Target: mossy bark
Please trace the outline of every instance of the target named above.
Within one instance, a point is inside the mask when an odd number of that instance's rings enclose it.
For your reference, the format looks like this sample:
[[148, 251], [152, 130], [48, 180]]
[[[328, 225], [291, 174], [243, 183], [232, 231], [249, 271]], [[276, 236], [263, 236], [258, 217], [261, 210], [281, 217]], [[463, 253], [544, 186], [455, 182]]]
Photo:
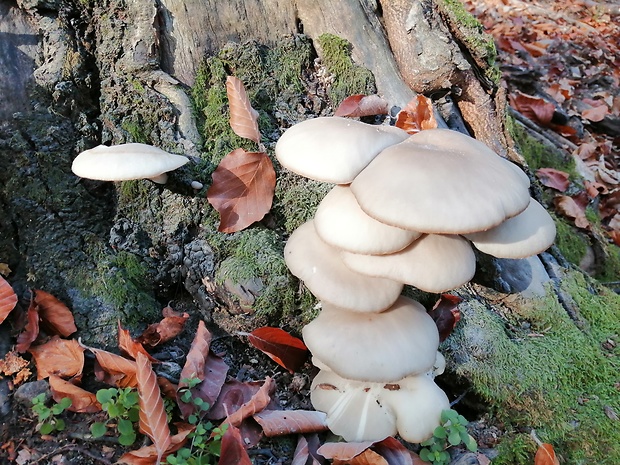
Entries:
[[[309, 117], [331, 115], [345, 93], [367, 92], [375, 88], [395, 106], [404, 106], [416, 90], [432, 93], [448, 127], [468, 129], [503, 155], [522, 161], [506, 128], [503, 96], [496, 84], [489, 43], [453, 1], [384, 1], [380, 5], [364, 0], [249, 0], [227, 3], [166, 1], [32, 1], [0, 6], [0, 38], [0, 65], [0, 91], [15, 98], [3, 100], [0, 128], [0, 263], [7, 263], [13, 272], [7, 277], [22, 296], [28, 286], [54, 293], [74, 310], [82, 339], [96, 345], [113, 345], [117, 318], [134, 329], [151, 322], [168, 302], [228, 328], [252, 328], [268, 321], [298, 330], [313, 311], [314, 301], [285, 270], [281, 252], [287, 235], [310, 217], [330, 186], [303, 179], [279, 169], [274, 207], [266, 219], [245, 231], [226, 236], [217, 232], [218, 217], [204, 198], [212, 170], [227, 152], [239, 146], [254, 149], [229, 129], [224, 80], [229, 73], [242, 79], [260, 116], [259, 122], [269, 156], [282, 130]], [[530, 459], [534, 446], [522, 433], [535, 426], [543, 440], [555, 442], [567, 462], [592, 461], [611, 464], [620, 461], [617, 432], [611, 412], [620, 412], [619, 398], [612, 395], [618, 367], [618, 298], [567, 266], [560, 252], [540, 262], [483, 261], [476, 282], [463, 291], [466, 302], [460, 327], [444, 347], [450, 356], [447, 390], [456, 395], [461, 382], [472, 388], [463, 403], [471, 406], [481, 397], [497, 420], [506, 422], [507, 440], [501, 450], [506, 464], [511, 453]], [[143, 142], [192, 157], [191, 163], [174, 173], [165, 188], [143, 180], [115, 184], [77, 179], [69, 170], [75, 154], [98, 143]], [[539, 296], [534, 299], [516, 291], [531, 288], [534, 279]], [[198, 180], [205, 188], [193, 190], [189, 182]], [[436, 296], [420, 295], [424, 303], [432, 303]], [[443, 43], [429, 52], [424, 43]], [[580, 397], [576, 383], [588, 388]]]

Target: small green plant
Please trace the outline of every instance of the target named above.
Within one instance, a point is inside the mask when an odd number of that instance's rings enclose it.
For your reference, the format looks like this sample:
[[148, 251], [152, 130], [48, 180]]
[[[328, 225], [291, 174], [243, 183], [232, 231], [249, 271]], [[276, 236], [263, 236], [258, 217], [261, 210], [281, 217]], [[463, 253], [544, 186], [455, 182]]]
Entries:
[[456, 446], [463, 443], [469, 451], [475, 452], [477, 448], [475, 440], [467, 431], [466, 427], [468, 422], [464, 417], [454, 410], [444, 410], [441, 415], [441, 425], [434, 430], [433, 437], [421, 443], [422, 448], [419, 455], [422, 460], [436, 465], [447, 465], [450, 461], [450, 456], [447, 450], [450, 446]]
[[39, 422], [37, 428], [41, 434], [49, 434], [55, 431], [61, 431], [65, 429], [65, 424], [64, 420], [56, 417], [67, 409], [72, 403], [71, 399], [67, 398], [63, 398], [60, 402], [56, 403], [50, 407], [46, 406], [46, 393], [41, 393], [32, 399], [32, 410], [38, 417]]
[[[136, 434], [134, 425], [139, 419], [139, 395], [134, 389], [130, 388], [119, 389], [115, 388], [99, 389], [96, 395], [97, 400], [101, 403], [103, 410], [108, 414], [109, 420], [116, 422], [116, 428], [119, 434], [119, 443], [127, 446], [133, 444], [136, 439]], [[90, 426], [91, 433], [94, 438], [102, 437], [107, 432], [108, 423], [96, 422]]]
[[194, 425], [194, 430], [187, 435], [190, 442], [189, 447], [180, 448], [175, 454], [167, 456], [167, 463], [171, 465], [212, 465], [217, 463], [221, 450], [221, 440], [226, 431], [228, 425], [226, 424], [216, 428], [211, 422], [201, 419], [209, 408], [209, 404], [199, 397], [194, 397], [191, 392], [192, 388], [198, 385], [201, 381], [195, 377], [181, 380], [188, 386], [181, 391], [180, 400], [187, 404], [193, 404], [195, 407], [194, 412], [187, 419], [190, 424]]

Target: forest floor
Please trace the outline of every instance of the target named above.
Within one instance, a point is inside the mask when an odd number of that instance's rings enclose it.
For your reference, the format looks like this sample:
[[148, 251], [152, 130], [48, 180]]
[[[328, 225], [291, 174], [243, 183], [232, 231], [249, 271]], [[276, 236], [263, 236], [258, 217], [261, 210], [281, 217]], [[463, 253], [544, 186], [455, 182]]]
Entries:
[[[593, 221], [600, 227], [602, 238], [617, 256], [620, 243], [620, 46], [619, 8], [615, 5], [586, 0], [569, 1], [466, 0], [466, 6], [495, 38], [499, 54], [498, 60], [516, 119], [533, 128], [565, 154], [568, 168], [564, 171], [556, 166], [545, 165], [544, 159], [535, 167], [542, 183], [554, 193], [557, 212], [583, 231], [591, 231]], [[11, 411], [3, 417], [0, 429], [0, 463], [33, 464], [112, 464], [130, 447], [121, 446], [111, 434], [99, 440], [88, 439], [89, 424], [101, 420], [101, 413], [63, 413], [66, 425], [65, 431], [42, 435], [37, 429], [37, 418], [30, 408], [14, 401]], [[311, 368], [307, 362], [301, 373], [292, 375], [238, 337], [222, 336], [215, 349], [230, 365], [229, 374], [242, 383], [247, 379], [276, 379], [275, 396], [283, 407], [309, 409], [308, 391]], [[292, 438], [260, 443], [252, 454], [255, 463], [291, 463], [296, 441]], [[179, 347], [184, 354], [190, 350], [191, 336], [171, 342], [166, 351], [172, 353]], [[484, 441], [483, 432], [473, 431], [479, 442]], [[576, 181], [576, 175], [582, 176], [585, 181]], [[593, 210], [598, 218], [587, 214]]]

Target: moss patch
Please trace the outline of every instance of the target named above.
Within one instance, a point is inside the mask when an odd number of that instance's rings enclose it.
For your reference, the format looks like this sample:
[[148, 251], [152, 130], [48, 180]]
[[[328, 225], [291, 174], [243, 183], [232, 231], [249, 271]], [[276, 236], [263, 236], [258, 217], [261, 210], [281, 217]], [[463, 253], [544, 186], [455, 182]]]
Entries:
[[[126, 252], [120, 252], [114, 254], [100, 250], [95, 253], [96, 269], [89, 275], [79, 277], [76, 281], [85, 295], [93, 295], [99, 298], [105, 303], [116, 309], [118, 313], [110, 315], [115, 319], [119, 315], [124, 315], [122, 325], [134, 328], [138, 327], [140, 323], [150, 323], [160, 316], [161, 307], [155, 298], [150, 284], [152, 281], [147, 268], [136, 255]], [[110, 325], [115, 325], [115, 321], [111, 321]]]
[[335, 108], [345, 98], [351, 95], [358, 94], [372, 94], [376, 93], [376, 88], [373, 74], [369, 70], [354, 63], [351, 57], [352, 47], [348, 41], [333, 34], [324, 34], [318, 37], [318, 41], [321, 51], [321, 57], [325, 66], [329, 72], [333, 74], [334, 80], [329, 90], [328, 94]]
[[501, 72], [496, 62], [497, 56], [497, 52], [494, 40], [492, 35], [486, 33], [483, 26], [473, 15], [468, 12], [463, 4], [460, 0], [440, 0], [441, 11], [448, 16], [451, 25], [458, 25], [459, 31], [457, 36], [465, 45], [472, 55], [477, 64], [484, 72], [486, 77], [494, 84], [499, 84], [501, 77]]
[[[447, 342], [448, 349], [456, 349], [451, 355], [457, 360], [457, 373], [471, 380], [476, 390], [488, 401], [498, 418], [505, 423], [508, 430], [535, 428], [541, 440], [554, 444], [566, 463], [576, 464], [595, 463], [610, 465], [620, 463], [620, 429], [615, 421], [609, 418], [607, 411], [620, 412], [620, 398], [617, 386], [620, 375], [619, 349], [607, 350], [602, 344], [608, 339], [617, 340], [620, 333], [620, 297], [602, 288], [592, 289], [580, 275], [574, 273], [562, 280], [562, 288], [574, 298], [588, 324], [587, 330], [579, 330], [554, 297], [499, 309], [503, 317], [492, 312], [481, 303], [475, 302], [464, 311], [465, 324]], [[456, 347], [467, 347], [468, 352], [459, 351]]]
[[551, 213], [556, 225], [556, 238], [555, 242], [564, 257], [571, 263], [577, 266], [579, 266], [587, 251], [589, 244], [589, 239], [585, 235], [578, 232], [565, 220]]

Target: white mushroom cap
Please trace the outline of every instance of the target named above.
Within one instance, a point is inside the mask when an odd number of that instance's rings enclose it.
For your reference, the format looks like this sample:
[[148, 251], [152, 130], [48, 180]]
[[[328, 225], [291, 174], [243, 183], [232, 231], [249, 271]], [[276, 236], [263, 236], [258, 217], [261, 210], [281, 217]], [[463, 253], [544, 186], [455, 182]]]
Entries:
[[337, 185], [326, 195], [319, 205], [314, 218], [314, 222], [317, 233], [323, 241], [333, 246], [350, 252], [368, 254], [383, 254], [396, 252], [404, 248], [421, 235], [421, 233], [394, 227], [384, 224], [372, 218], [362, 211], [348, 186]]
[[410, 376], [395, 383], [399, 389], [384, 390], [379, 397], [384, 406], [390, 406], [396, 413], [397, 419], [396, 424], [398, 433], [404, 440], [414, 443], [420, 443], [432, 437], [435, 428], [441, 424], [441, 415], [442, 411], [450, 408], [450, 402], [446, 395], [434, 382], [430, 377], [423, 375], [419, 376]]
[[401, 251], [385, 255], [366, 255], [341, 252], [342, 260], [347, 267], [361, 274], [386, 278], [414, 286], [424, 291], [437, 293], [456, 288], [466, 283], [475, 275], [475, 255], [468, 241], [459, 236], [453, 235], [445, 235], [429, 234], [421, 237]]
[[484, 144], [458, 132], [445, 129], [428, 129], [410, 136], [405, 142], [384, 149], [352, 182], [351, 188], [360, 206], [367, 214], [384, 223], [403, 228], [428, 233], [463, 234], [489, 229], [524, 210], [529, 202], [529, 180], [525, 174], [497, 155]]
[[392, 408], [386, 408], [381, 402], [379, 398], [383, 390], [383, 383], [366, 383], [344, 379], [332, 372], [321, 370], [314, 379], [311, 386], [311, 401], [314, 408], [327, 414], [326, 423], [330, 430], [350, 442], [373, 441], [379, 441], [397, 433], [396, 426], [396, 416]]
[[480, 251], [499, 258], [510, 258], [514, 259], [523, 258], [541, 253], [553, 244], [556, 232], [555, 223], [543, 206], [535, 200], [531, 198], [528, 208], [518, 215], [509, 219], [489, 230], [465, 235], [474, 245]]
[[307, 287], [318, 299], [342, 308], [360, 312], [378, 312], [390, 307], [397, 299], [403, 287], [403, 283], [381, 278], [375, 278], [357, 273], [346, 267], [341, 260], [339, 250], [323, 242], [316, 233], [312, 220], [296, 229], [290, 237], [284, 249], [284, 257], [290, 272], [304, 282]]
[[80, 153], [74, 160], [72, 164], [72, 171], [78, 176], [83, 178], [107, 181], [119, 181], [137, 179], [149, 179], [162, 184], [168, 179], [166, 173], [180, 167], [190, 161], [187, 157], [168, 153], [158, 148], [145, 144], [133, 143], [111, 146], [100, 145]]
[[409, 136], [406, 132], [396, 127], [372, 125], [341, 117], [320, 117], [301, 122], [286, 130], [276, 144], [275, 155], [283, 166], [293, 172], [314, 180], [338, 184], [349, 184], [365, 166], [380, 152], [385, 148], [405, 140]]
[[319, 316], [303, 328], [303, 339], [312, 354], [333, 371], [344, 378], [364, 381], [387, 382], [413, 374], [426, 373], [432, 369], [436, 360], [439, 338], [437, 326], [421, 304], [401, 295], [390, 308], [380, 313], [364, 313], [347, 311], [325, 303]]
[[451, 407], [446, 395], [429, 376], [423, 375], [410, 376], [390, 383], [378, 383], [347, 380], [330, 371], [321, 370], [313, 381], [311, 388], [311, 401], [315, 409], [326, 413], [326, 423], [332, 432], [341, 436], [347, 441], [353, 442], [368, 441], [377, 441], [397, 433], [406, 441], [419, 443], [431, 437], [435, 428], [441, 424], [441, 412]]

